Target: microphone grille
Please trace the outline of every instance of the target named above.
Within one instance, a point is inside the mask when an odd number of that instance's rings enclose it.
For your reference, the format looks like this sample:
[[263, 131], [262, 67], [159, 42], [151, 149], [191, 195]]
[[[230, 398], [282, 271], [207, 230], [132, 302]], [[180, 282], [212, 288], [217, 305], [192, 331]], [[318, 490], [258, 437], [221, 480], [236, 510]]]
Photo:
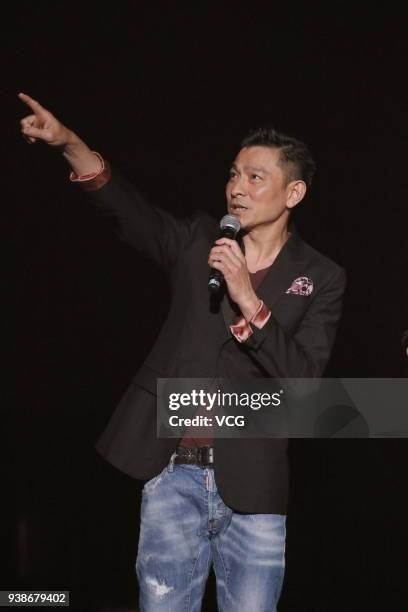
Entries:
[[232, 215], [228, 215], [223, 216], [220, 222], [220, 229], [224, 229], [228, 227], [232, 228], [237, 233], [240, 229], [240, 223], [238, 218]]

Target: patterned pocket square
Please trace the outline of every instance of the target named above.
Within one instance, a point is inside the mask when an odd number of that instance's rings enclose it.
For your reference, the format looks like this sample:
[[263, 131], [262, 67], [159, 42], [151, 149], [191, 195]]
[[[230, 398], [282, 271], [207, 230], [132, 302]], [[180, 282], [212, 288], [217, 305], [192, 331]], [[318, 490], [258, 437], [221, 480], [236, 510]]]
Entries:
[[312, 293], [313, 289], [313, 281], [307, 277], [302, 276], [297, 278], [292, 282], [291, 286], [287, 289], [286, 294], [293, 294], [297, 295], [308, 296]]

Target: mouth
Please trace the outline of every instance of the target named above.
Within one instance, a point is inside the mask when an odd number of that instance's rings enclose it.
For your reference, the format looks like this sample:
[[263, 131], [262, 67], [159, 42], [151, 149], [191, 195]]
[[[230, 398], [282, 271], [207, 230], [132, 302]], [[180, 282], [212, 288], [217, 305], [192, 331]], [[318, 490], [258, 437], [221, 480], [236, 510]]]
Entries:
[[244, 206], [239, 204], [230, 204], [230, 208], [232, 212], [241, 212], [247, 210], [247, 207]]

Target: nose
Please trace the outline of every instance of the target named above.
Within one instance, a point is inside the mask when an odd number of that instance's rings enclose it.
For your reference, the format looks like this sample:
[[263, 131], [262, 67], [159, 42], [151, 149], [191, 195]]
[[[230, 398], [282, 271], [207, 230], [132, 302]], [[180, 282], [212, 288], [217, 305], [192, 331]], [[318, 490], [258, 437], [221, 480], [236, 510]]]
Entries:
[[231, 189], [230, 194], [231, 192], [231, 197], [236, 197], [244, 195], [245, 191], [245, 185], [244, 180], [242, 176], [238, 177], [237, 176], [233, 182], [232, 181]]

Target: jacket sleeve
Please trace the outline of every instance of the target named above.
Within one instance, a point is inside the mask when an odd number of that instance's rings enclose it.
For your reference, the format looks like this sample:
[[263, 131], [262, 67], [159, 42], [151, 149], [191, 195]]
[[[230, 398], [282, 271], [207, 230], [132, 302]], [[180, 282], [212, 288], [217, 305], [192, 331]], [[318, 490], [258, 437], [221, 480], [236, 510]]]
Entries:
[[185, 244], [189, 239], [191, 231], [191, 218], [179, 219], [171, 214], [157, 207], [150, 205], [127, 178], [122, 175], [118, 170], [110, 166], [110, 179], [100, 187], [89, 192], [89, 196], [96, 206], [105, 214], [113, 217], [116, 221], [117, 227], [116, 231], [121, 240], [132, 246], [161, 266], [168, 269], [173, 266]]
[[346, 276], [343, 268], [338, 268], [315, 296], [304, 316], [293, 335], [284, 330], [272, 313], [265, 325], [260, 330], [253, 325], [253, 333], [244, 344], [253, 359], [273, 376], [277, 375], [283, 378], [306, 378], [321, 377], [329, 359], [341, 313], [343, 296], [346, 284]]

